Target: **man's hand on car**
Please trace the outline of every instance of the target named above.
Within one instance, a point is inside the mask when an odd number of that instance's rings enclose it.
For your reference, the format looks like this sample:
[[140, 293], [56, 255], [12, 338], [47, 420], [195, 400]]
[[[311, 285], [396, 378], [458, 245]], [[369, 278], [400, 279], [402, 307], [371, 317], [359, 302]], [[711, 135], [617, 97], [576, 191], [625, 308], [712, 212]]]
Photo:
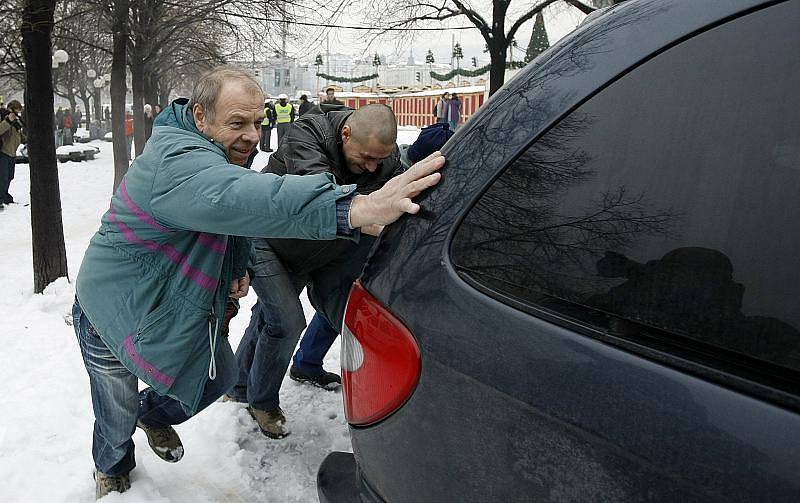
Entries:
[[380, 226], [384, 226], [392, 223], [405, 213], [415, 214], [420, 210], [420, 206], [411, 200], [425, 190], [437, 184], [441, 178], [441, 174], [437, 172], [445, 163], [445, 158], [437, 151], [421, 161], [415, 164], [405, 172], [392, 178], [380, 189], [368, 195], [355, 195], [350, 210], [350, 225], [354, 228], [359, 228], [371, 234]]

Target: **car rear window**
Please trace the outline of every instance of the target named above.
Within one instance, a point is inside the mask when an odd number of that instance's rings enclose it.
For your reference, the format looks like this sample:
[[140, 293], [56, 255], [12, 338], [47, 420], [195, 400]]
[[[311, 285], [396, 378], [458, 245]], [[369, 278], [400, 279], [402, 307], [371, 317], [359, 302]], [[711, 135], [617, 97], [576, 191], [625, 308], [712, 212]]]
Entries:
[[465, 217], [453, 241], [452, 258], [460, 274], [483, 287], [521, 303], [613, 335], [640, 335], [641, 339], [683, 341], [723, 354], [740, 355], [792, 371], [800, 371], [800, 76], [800, 30], [800, 1], [779, 4], [718, 26], [669, 49], [632, 70], [573, 111], [540, 138], [499, 176]]

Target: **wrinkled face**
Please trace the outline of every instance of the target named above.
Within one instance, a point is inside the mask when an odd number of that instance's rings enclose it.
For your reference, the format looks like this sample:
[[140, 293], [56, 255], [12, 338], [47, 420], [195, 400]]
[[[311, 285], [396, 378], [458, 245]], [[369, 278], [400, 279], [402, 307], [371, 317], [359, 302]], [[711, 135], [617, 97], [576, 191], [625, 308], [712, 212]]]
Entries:
[[229, 160], [233, 164], [244, 166], [251, 153], [258, 146], [261, 123], [264, 118], [263, 102], [264, 98], [262, 94], [237, 81], [231, 81], [224, 84], [217, 99], [212, 120], [208, 120], [207, 116], [199, 104], [195, 104], [192, 112], [198, 129], [212, 139], [222, 144]]
[[330, 101], [332, 101], [333, 100], [335, 95], [335, 91], [331, 89], [327, 91], [326, 92], [327, 100]]
[[348, 170], [352, 173], [357, 174], [366, 172], [374, 173], [382, 161], [390, 156], [395, 148], [394, 144], [385, 145], [381, 143], [375, 138], [371, 136], [362, 141], [354, 139], [349, 125], [345, 125], [342, 130], [342, 138], [343, 142], [342, 149]]

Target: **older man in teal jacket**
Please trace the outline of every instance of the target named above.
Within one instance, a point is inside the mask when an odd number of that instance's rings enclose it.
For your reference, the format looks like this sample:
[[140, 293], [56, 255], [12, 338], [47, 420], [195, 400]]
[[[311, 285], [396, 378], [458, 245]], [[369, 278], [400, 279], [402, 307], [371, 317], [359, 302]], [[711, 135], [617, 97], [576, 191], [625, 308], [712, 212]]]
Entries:
[[[183, 447], [172, 425], [183, 422], [225, 393], [236, 381], [239, 368], [226, 338], [221, 335], [226, 302], [247, 294], [249, 279], [245, 269], [248, 249], [245, 236], [315, 239], [359, 239], [359, 230], [374, 233], [406, 212], [415, 214], [420, 208], [410, 199], [438, 181], [443, 157], [431, 157], [416, 168], [389, 181], [383, 189], [367, 196], [354, 195], [354, 186], [336, 184], [332, 175], [286, 176], [259, 173], [242, 168], [258, 144], [264, 98], [257, 83], [241, 71], [221, 68], [201, 77], [190, 100], [177, 100], [155, 120], [152, 137], [122, 181], [87, 250], [77, 280], [73, 322], [89, 377], [95, 418], [93, 447], [97, 498], [113, 491], [123, 492], [130, 486], [129, 472], [135, 467], [132, 434], [137, 426], [144, 431], [154, 452], [165, 461], [176, 462], [183, 456]], [[140, 393], [137, 389], [137, 377], [150, 386]]]

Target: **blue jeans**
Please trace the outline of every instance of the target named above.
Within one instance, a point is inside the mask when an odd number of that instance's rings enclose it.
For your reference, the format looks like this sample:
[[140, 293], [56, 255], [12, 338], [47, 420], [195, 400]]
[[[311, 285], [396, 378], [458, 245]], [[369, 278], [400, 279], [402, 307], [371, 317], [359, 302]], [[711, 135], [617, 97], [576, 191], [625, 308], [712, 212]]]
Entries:
[[[96, 469], [111, 476], [119, 476], [129, 473], [135, 466], [133, 434], [138, 420], [152, 427], [164, 427], [182, 423], [189, 418], [178, 401], [158, 394], [149, 387], [138, 392], [138, 378], [125, 368], [104, 343], [76, 300], [72, 310], [73, 324], [89, 379], [93, 409], [95, 417], [92, 453]], [[219, 387], [215, 381], [208, 380], [198, 411], [206, 407], [227, 391]]]
[[[322, 265], [314, 265], [311, 270], [289, 270], [264, 239], [253, 239], [253, 265], [254, 275], [250, 283], [258, 296], [258, 301], [253, 308], [250, 322], [236, 352], [241, 377], [232, 392], [232, 397], [239, 401], [245, 401], [257, 409], [272, 410], [280, 405], [279, 391], [299, 338], [306, 325], [304, 312], [298, 296], [307, 285], [309, 299], [316, 310], [332, 321], [334, 326], [340, 325], [350, 287], [359, 273], [375, 239], [363, 235], [360, 243], [354, 243], [338, 256]], [[322, 352], [323, 357], [336, 335]]]
[[309, 324], [307, 329], [300, 342], [299, 347], [293, 358], [293, 367], [306, 374], [320, 374], [324, 372], [323, 365], [323, 360], [339, 333], [339, 331], [332, 326], [325, 317], [318, 312]]
[[453, 120], [449, 121], [448, 122], [450, 130], [455, 132], [457, 128], [457, 121], [451, 121]]
[[8, 191], [12, 180], [14, 179], [15, 173], [15, 159], [6, 155], [6, 154], [0, 152], [0, 203], [9, 204], [13, 202], [13, 198]]
[[232, 392], [234, 399], [248, 403], [252, 407], [263, 410], [271, 410], [279, 407], [279, 390], [289, 362], [300, 335], [306, 324], [299, 296], [305, 284], [303, 278], [292, 278], [275, 254], [262, 249], [255, 276], [250, 281], [259, 299], [253, 307], [250, 322], [236, 351], [236, 355], [240, 370], [240, 378]]

